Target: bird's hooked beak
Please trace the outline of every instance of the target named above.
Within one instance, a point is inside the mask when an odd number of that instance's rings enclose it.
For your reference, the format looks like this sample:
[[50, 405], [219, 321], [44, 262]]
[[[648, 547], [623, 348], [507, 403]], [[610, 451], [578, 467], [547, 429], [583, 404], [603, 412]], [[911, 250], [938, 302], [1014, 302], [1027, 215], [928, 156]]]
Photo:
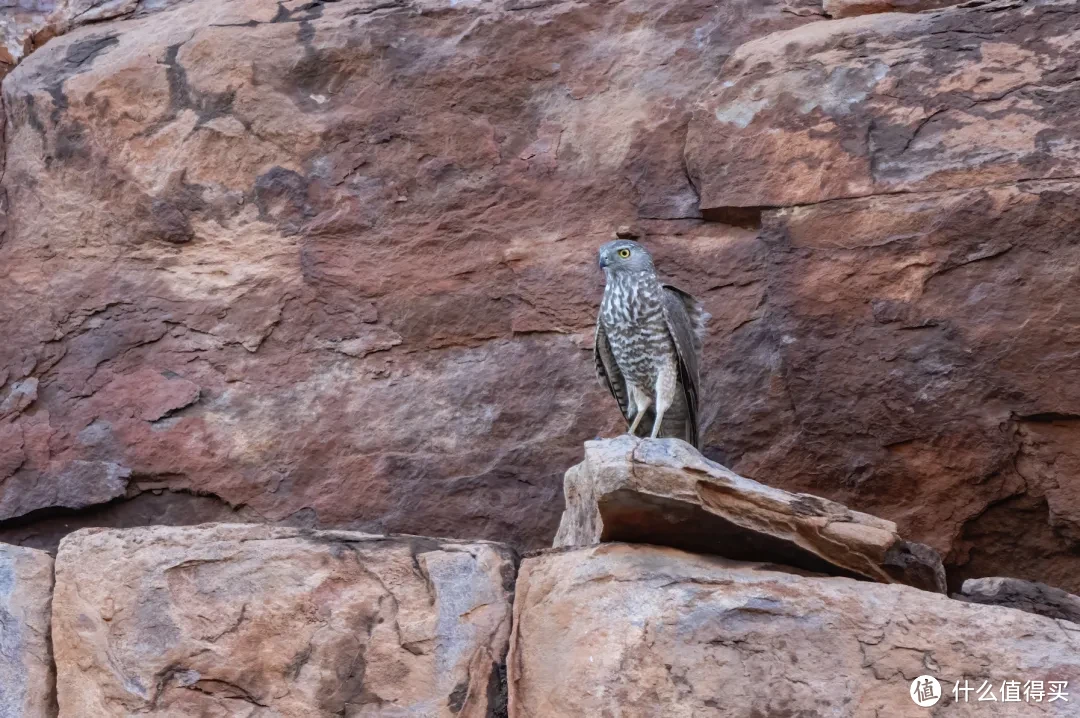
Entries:
[[601, 253], [600, 252], [599, 261], [599, 265], [602, 270], [607, 267], [609, 263], [608, 253], [606, 251]]

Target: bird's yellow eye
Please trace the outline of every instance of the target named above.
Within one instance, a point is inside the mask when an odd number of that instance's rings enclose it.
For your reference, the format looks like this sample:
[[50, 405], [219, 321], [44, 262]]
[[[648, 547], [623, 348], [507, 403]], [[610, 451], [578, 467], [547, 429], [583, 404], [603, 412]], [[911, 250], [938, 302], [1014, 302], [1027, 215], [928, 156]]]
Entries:
[[625, 248], [618, 250], [617, 254], [620, 258], [625, 259], [629, 258], [631, 254], [631, 250]]

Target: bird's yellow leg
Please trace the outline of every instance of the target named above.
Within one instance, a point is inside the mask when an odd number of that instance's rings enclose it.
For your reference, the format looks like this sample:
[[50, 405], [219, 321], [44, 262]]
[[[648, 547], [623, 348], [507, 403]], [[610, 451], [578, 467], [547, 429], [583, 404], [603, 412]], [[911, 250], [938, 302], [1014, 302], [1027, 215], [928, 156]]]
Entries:
[[661, 429], [665, 412], [673, 402], [677, 384], [676, 375], [676, 368], [673, 361], [663, 366], [658, 373], [656, 387], [656, 414], [650, 438], [657, 438]]
[[636, 411], [634, 418], [629, 428], [628, 433], [634, 435], [640, 423], [651, 403], [651, 400], [647, 391], [641, 389], [635, 385], [628, 385], [630, 400], [633, 401]]

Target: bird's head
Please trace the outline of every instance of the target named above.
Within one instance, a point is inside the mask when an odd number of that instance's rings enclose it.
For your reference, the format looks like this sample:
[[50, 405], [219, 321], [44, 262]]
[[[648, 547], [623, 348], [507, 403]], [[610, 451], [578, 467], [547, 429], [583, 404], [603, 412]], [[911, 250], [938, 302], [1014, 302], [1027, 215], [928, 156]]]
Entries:
[[642, 245], [637, 242], [629, 240], [617, 240], [601, 245], [599, 252], [599, 266], [605, 270], [605, 275], [641, 272], [650, 272], [654, 271], [652, 258]]

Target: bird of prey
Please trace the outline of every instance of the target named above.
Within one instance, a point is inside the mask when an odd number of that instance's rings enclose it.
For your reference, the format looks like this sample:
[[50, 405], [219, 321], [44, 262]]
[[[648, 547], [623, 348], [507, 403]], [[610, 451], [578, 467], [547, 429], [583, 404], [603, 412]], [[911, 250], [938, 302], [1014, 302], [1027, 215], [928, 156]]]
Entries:
[[606, 282], [596, 326], [594, 354], [598, 376], [615, 398], [632, 434], [649, 430], [651, 437], [678, 437], [700, 449], [698, 413], [699, 401], [699, 359], [706, 322], [710, 317], [693, 296], [673, 286], [661, 283], [656, 274], [652, 258], [641, 244], [629, 240], [618, 240], [603, 245], [599, 252], [599, 263], [604, 272]]

